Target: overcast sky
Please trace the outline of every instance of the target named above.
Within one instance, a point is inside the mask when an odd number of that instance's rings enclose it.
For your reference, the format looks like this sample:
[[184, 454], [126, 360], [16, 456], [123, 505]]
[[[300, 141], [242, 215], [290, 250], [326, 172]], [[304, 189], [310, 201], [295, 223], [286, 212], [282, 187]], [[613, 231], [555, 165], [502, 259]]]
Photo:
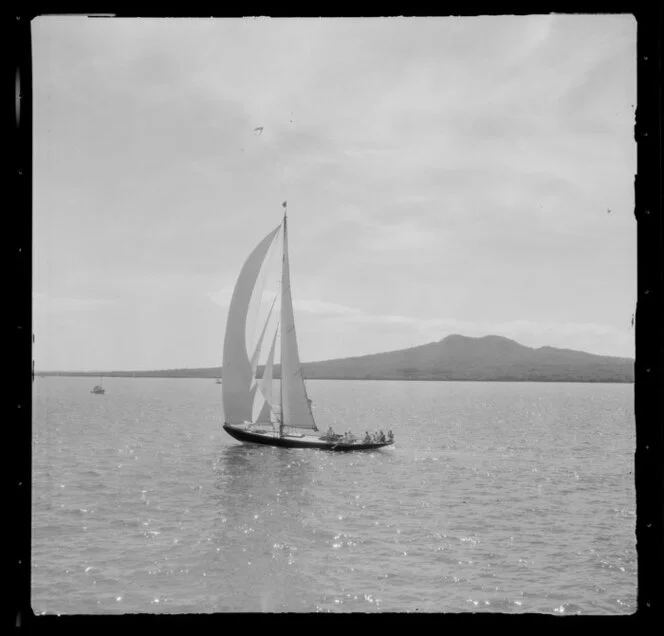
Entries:
[[288, 199], [292, 285], [301, 358], [307, 361], [392, 350], [438, 340], [450, 334], [507, 336], [529, 346], [549, 345], [611, 355], [634, 356], [632, 317], [636, 295], [636, 229], [633, 196], [636, 150], [633, 133], [636, 92], [636, 24], [631, 16], [562, 16], [386, 19], [254, 19], [166, 20], [41, 17], [33, 21], [34, 105], [34, 352], [36, 369], [106, 370], [220, 366], [229, 292], [249, 251], [281, 221], [281, 201]]

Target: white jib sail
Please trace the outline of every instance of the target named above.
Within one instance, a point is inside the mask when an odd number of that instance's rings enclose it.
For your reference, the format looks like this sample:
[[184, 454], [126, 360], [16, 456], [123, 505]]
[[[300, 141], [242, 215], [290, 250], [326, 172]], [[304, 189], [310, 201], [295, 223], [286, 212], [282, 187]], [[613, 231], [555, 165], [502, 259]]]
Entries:
[[250, 362], [251, 362], [252, 373], [255, 375], [256, 370], [258, 363], [262, 346], [268, 326], [277, 298], [276, 296], [275, 296], [267, 316], [266, 320], [259, 338], [257, 342]]
[[[257, 342], [250, 361], [252, 372], [252, 385], [250, 391], [251, 402], [253, 406], [252, 409], [252, 413], [256, 413], [256, 397], [258, 393], [259, 384], [256, 378], [256, 371], [262, 346], [275, 303], [276, 303], [276, 296], [269, 311], [260, 336]], [[252, 417], [252, 421], [260, 421], [257, 419]], [[262, 400], [259, 407], [262, 409]]]
[[281, 398], [282, 422], [286, 427], [318, 430], [313, 417], [303, 378], [296, 337], [290, 283], [286, 218], [284, 215], [284, 223], [282, 279], [281, 290], [282, 294], [281, 311]]
[[266, 363], [264, 368], [263, 375], [259, 384], [260, 390], [263, 397], [263, 404], [256, 421], [261, 422], [271, 422], [271, 414], [273, 410], [273, 368], [275, 348], [278, 330], [278, 327], [275, 331]]
[[[259, 337], [258, 330], [258, 326], [263, 324], [263, 333], [266, 322], [265, 318], [262, 317], [265, 297], [264, 294], [269, 277], [268, 274], [274, 267], [273, 258], [278, 250], [272, 248], [275, 242], [274, 241], [265, 257], [256, 280], [247, 312], [245, 334], [248, 352], [250, 356], [250, 360], [253, 360], [252, 350], [261, 345], [262, 333]], [[279, 295], [280, 294], [275, 294], [275, 298]]]
[[222, 376], [222, 396], [225, 421], [231, 423], [240, 423], [251, 420], [253, 400], [251, 389], [253, 378], [252, 366], [247, 353], [246, 332], [247, 315], [257, 278], [270, 246], [281, 226], [278, 226], [261, 241], [245, 261], [235, 286], [230, 304], [224, 341]]

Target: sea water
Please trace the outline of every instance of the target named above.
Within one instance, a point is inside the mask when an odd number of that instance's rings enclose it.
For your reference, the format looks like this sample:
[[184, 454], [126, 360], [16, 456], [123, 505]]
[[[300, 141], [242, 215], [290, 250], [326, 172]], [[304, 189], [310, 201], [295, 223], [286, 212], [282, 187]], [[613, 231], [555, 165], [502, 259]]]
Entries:
[[553, 614], [628, 614], [636, 610], [636, 584], [633, 385], [624, 384], [312, 381], [307, 384], [319, 428], [356, 433], [393, 429], [397, 444], [384, 450], [346, 454], [245, 445], [231, 438], [222, 429], [221, 387], [212, 380], [105, 378], [106, 395], [90, 394], [94, 378], [36, 378], [33, 403], [32, 606], [35, 613], [330, 612], [541, 612]]

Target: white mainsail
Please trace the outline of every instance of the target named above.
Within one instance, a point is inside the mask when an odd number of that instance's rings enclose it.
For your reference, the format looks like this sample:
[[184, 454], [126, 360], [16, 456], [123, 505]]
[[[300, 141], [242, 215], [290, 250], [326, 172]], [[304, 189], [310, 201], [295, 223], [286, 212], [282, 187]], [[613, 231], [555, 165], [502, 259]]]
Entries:
[[222, 376], [222, 393], [225, 421], [229, 423], [240, 423], [251, 420], [253, 401], [252, 381], [254, 375], [252, 365], [247, 353], [246, 332], [247, 315], [258, 276], [269, 249], [281, 226], [280, 224], [262, 240], [245, 261], [235, 286], [230, 304], [224, 342]]
[[296, 337], [290, 283], [287, 232], [287, 220], [284, 214], [283, 227], [283, 241], [281, 323], [281, 414], [282, 422], [286, 427], [318, 430], [313, 417], [303, 378]]

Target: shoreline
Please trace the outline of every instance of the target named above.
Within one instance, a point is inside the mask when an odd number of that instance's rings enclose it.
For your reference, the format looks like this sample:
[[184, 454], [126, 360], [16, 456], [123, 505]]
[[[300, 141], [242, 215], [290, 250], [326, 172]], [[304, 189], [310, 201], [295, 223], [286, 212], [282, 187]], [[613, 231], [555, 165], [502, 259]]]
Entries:
[[[305, 376], [304, 380], [311, 381], [319, 380], [328, 381], [346, 381], [419, 382], [495, 382], [512, 383], [516, 382], [529, 383], [577, 383], [600, 384], [634, 384], [634, 379], [606, 379], [576, 378], [512, 378], [504, 377], [486, 378], [478, 377], [472, 378], [450, 377], [446, 378], [428, 377], [342, 377], [335, 376], [325, 377], [320, 376], [310, 377]], [[218, 376], [174, 374], [111, 372], [34, 372], [34, 378], [63, 377], [120, 378], [139, 379], [181, 379], [204, 380], [216, 380]], [[273, 380], [279, 380], [276, 376]]]

